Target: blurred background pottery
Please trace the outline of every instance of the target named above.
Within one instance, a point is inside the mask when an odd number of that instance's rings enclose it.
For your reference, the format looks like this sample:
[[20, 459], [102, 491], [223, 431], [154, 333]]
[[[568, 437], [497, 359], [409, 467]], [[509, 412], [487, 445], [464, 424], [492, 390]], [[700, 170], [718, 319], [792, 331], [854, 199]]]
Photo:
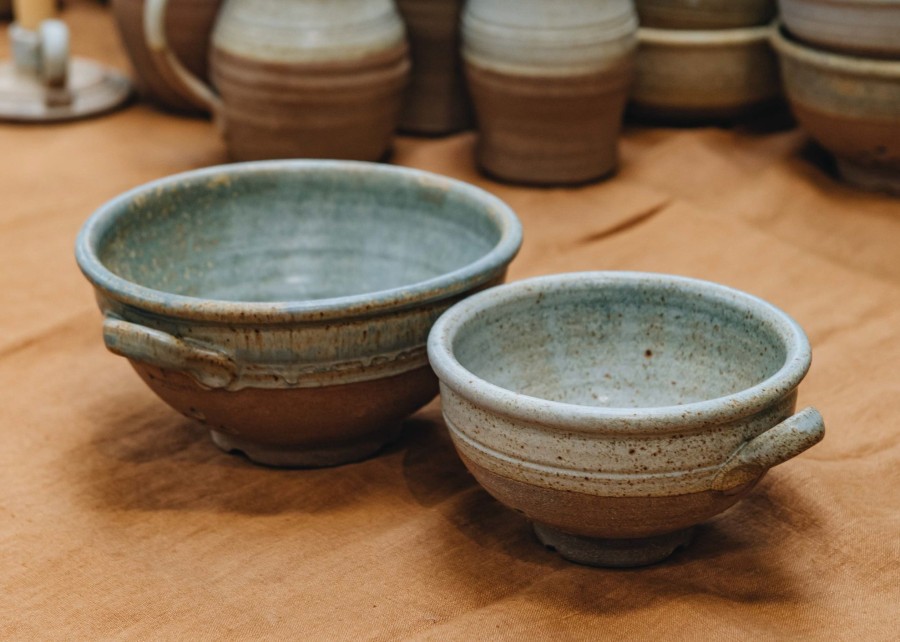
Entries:
[[156, 61], [190, 93], [215, 113], [231, 157], [236, 160], [297, 157], [378, 160], [388, 152], [399, 118], [410, 66], [403, 24], [391, 0], [225, 0], [212, 33], [211, 74], [215, 90], [203, 84], [180, 64], [168, 44], [163, 27], [168, 0], [147, 0], [146, 37]]
[[776, 0], [636, 0], [636, 6], [641, 26], [665, 29], [724, 29], [766, 25], [774, 19], [776, 12]]
[[612, 0], [600, 3], [586, 0], [566, 0], [550, 3], [539, 0], [524, 0], [514, 3], [501, 0], [469, 0], [463, 15], [463, 58], [480, 132], [477, 153], [479, 166], [489, 174], [507, 181], [537, 184], [572, 184], [598, 179], [613, 172], [617, 163], [617, 143], [622, 115], [633, 80], [637, 21], [631, 0]]
[[854, 53], [871, 57], [900, 58], [900, 0], [779, 0], [780, 13], [788, 31], [800, 40], [831, 50]]
[[441, 382], [442, 411], [454, 443], [465, 465], [492, 496], [532, 520], [538, 538], [572, 561], [599, 566], [634, 566], [657, 562], [689, 542], [693, 526], [729, 508], [750, 491], [768, 469], [804, 451], [824, 437], [821, 415], [810, 407], [794, 415], [798, 386], [810, 366], [811, 350], [803, 332], [789, 316], [764, 301], [717, 284], [666, 275], [602, 272], [546, 276], [491, 289], [457, 304], [439, 319], [428, 338], [429, 358]]
[[[135, 70], [135, 82], [142, 97], [164, 108], [175, 111], [201, 113], [208, 109], [204, 103], [195, 99], [192, 93], [184, 91], [178, 82], [173, 82], [158, 68], [148, 48], [144, 33], [144, 0], [112, 0], [111, 5], [124, 48]], [[210, 38], [214, 22], [222, 0], [170, 0], [165, 20], [165, 33], [173, 53], [191, 73], [206, 82], [208, 78], [208, 61]]]
[[764, 26], [750, 28], [694, 31], [641, 28], [639, 32], [639, 46], [636, 84], [632, 96], [632, 111], [638, 116], [654, 120], [693, 123], [736, 119], [776, 103], [782, 95], [777, 61], [769, 43], [772, 27]]
[[412, 73], [400, 121], [400, 129], [413, 134], [442, 135], [466, 129], [472, 126], [472, 113], [464, 78], [460, 53], [460, 23], [463, 0], [397, 0], [397, 6], [406, 25], [412, 63]]
[[209, 426], [213, 441], [225, 451], [242, 450], [252, 461], [279, 466], [323, 466], [366, 458], [399, 435], [401, 420], [436, 396], [437, 381], [427, 362], [425, 343], [431, 324], [451, 304], [481, 288], [500, 283], [521, 242], [521, 226], [512, 211], [498, 199], [473, 186], [420, 171], [365, 163], [296, 160], [224, 165], [173, 176], [134, 189], [101, 207], [83, 227], [75, 247], [78, 264], [94, 286], [104, 318], [104, 339], [111, 352], [127, 357], [146, 384], [174, 409]]
[[881, 190], [900, 195], [900, 61], [870, 59], [818, 50], [794, 40], [780, 29], [772, 37], [779, 55], [786, 94], [792, 110], [803, 129], [835, 156], [839, 173], [847, 182], [866, 189]]

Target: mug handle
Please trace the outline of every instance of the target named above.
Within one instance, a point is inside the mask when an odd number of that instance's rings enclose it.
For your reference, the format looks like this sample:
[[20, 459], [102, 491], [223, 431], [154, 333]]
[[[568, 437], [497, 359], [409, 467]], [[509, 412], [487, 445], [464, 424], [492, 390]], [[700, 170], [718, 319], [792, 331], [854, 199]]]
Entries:
[[712, 489], [725, 492], [738, 489], [760, 477], [765, 471], [798, 455], [822, 440], [825, 432], [824, 422], [819, 412], [811, 407], [807, 407], [741, 446], [722, 466], [713, 481]]
[[204, 388], [213, 389], [228, 388], [238, 377], [238, 368], [235, 362], [228, 356], [219, 351], [177, 338], [167, 333], [108, 315], [104, 318], [103, 331], [104, 341], [108, 351], [132, 360], [165, 369], [181, 372], [190, 376]]
[[158, 70], [184, 98], [200, 108], [209, 111], [215, 116], [221, 113], [222, 101], [213, 89], [192, 73], [181, 63], [169, 45], [165, 31], [165, 18], [168, 0], [146, 0], [144, 4], [143, 22], [145, 39], [151, 56]]

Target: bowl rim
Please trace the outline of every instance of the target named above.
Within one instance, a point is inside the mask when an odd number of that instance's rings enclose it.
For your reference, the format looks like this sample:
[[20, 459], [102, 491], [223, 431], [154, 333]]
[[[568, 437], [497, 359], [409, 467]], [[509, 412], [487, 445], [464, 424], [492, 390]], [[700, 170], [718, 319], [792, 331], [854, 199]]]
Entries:
[[638, 30], [638, 40], [640, 44], [682, 46], [688, 47], [701, 46], [712, 46], [754, 44], [767, 41], [776, 23], [772, 22], [764, 25], [718, 29], [668, 29], [642, 26]]
[[[692, 428], [712, 427], [751, 415], [771, 406], [792, 392], [806, 375], [811, 364], [811, 349], [805, 333], [796, 321], [777, 307], [751, 294], [713, 282], [675, 275], [632, 271], [597, 271], [556, 274], [523, 280], [482, 291], [454, 305], [437, 320], [430, 333], [428, 343], [429, 360], [442, 384], [477, 406], [514, 419], [558, 429], [592, 433], [676, 433]], [[453, 352], [453, 343], [461, 327], [481, 312], [509, 302], [532, 298], [536, 295], [563, 290], [594, 289], [610, 286], [663, 285], [687, 294], [720, 301], [743, 310], [772, 327], [786, 344], [784, 364], [768, 378], [740, 391], [720, 397], [679, 405], [631, 408], [590, 406], [549, 400], [518, 393], [489, 382], [469, 371], [456, 358]]]
[[900, 61], [896, 60], [867, 57], [827, 50], [807, 45], [791, 34], [789, 30], [783, 22], [779, 22], [772, 31], [771, 42], [777, 53], [816, 68], [863, 76], [871, 76], [880, 77], [896, 80], [900, 79]]
[[[361, 161], [290, 159], [245, 162], [219, 165], [178, 173], [140, 185], [106, 202], [91, 215], [79, 232], [75, 246], [76, 260], [85, 277], [106, 296], [137, 309], [172, 318], [237, 324], [323, 321], [341, 318], [367, 316], [414, 307], [454, 296], [488, 282], [506, 269], [521, 247], [523, 227], [512, 209], [499, 198], [478, 187], [459, 180], [416, 169]], [[451, 190], [484, 207], [484, 215], [494, 222], [499, 232], [499, 238], [490, 251], [473, 262], [435, 277], [400, 287], [340, 297], [287, 301], [248, 302], [201, 298], [166, 292], [142, 285], [119, 276], [105, 266], [97, 253], [103, 236], [127, 211], [124, 206], [141, 196], [146, 197], [178, 186], [207, 182], [227, 176], [234, 179], [261, 174], [321, 173], [349, 172], [380, 175], [432, 189]]]

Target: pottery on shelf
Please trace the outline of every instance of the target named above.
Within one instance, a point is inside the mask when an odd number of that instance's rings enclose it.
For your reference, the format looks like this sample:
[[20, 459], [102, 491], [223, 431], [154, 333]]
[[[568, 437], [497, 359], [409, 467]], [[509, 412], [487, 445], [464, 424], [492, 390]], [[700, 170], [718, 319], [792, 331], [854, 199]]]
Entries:
[[460, 23], [463, 0], [397, 0], [397, 7], [406, 25], [412, 63], [412, 73], [400, 120], [400, 129], [413, 134], [436, 135], [448, 134], [469, 128], [472, 124], [472, 113], [464, 78], [460, 53]]
[[[144, 33], [145, 0], [111, 0], [112, 9], [123, 45], [135, 72], [135, 83], [142, 97], [164, 108], [180, 112], [206, 112], [206, 104], [195, 99], [191, 93], [184, 91], [180, 84], [172, 81], [158, 66], [148, 48]], [[173, 53], [189, 72], [206, 82], [208, 78], [208, 58], [210, 38], [214, 22], [222, 0], [170, 0], [165, 22], [165, 33]]]
[[804, 130], [835, 156], [839, 173], [849, 183], [866, 189], [886, 191], [900, 196], [900, 61], [873, 59], [822, 51], [795, 41], [780, 30], [773, 34], [774, 45], [779, 55], [786, 94], [793, 113]]
[[802, 41], [840, 52], [855, 53], [868, 57], [891, 58], [900, 58], [900, 0], [779, 0], [781, 17], [789, 32]]
[[214, 91], [184, 69], [170, 50], [162, 26], [168, 0], [147, 0], [146, 37], [155, 60], [197, 100], [205, 102], [217, 118], [231, 157], [236, 160], [304, 157], [378, 161], [387, 153], [398, 122], [410, 66], [403, 25], [392, 0], [310, 0], [287, 2], [280, 0], [225, 0], [213, 31], [210, 65]]
[[454, 443], [465, 465], [492, 496], [530, 519], [540, 540], [572, 561], [599, 566], [636, 566], [659, 561], [690, 541], [693, 526], [727, 509], [748, 493], [768, 469], [791, 458], [818, 442], [825, 435], [821, 415], [810, 407], [794, 415], [798, 387], [810, 366], [811, 350], [802, 329], [782, 311], [755, 297], [717, 284], [674, 276], [621, 272], [549, 275], [483, 291], [449, 309], [434, 325], [428, 341], [429, 358], [441, 382], [442, 411]]
[[146, 384], [171, 407], [209, 427], [213, 441], [225, 451], [242, 451], [253, 461], [276, 466], [329, 466], [367, 457], [398, 436], [401, 420], [436, 396], [438, 383], [428, 364], [425, 345], [432, 322], [452, 304], [475, 291], [501, 282], [521, 242], [521, 224], [502, 201], [473, 186], [421, 171], [358, 162], [290, 160], [225, 165], [175, 175], [132, 190], [102, 206], [83, 227], [75, 247], [79, 266], [94, 286], [104, 318], [104, 340], [110, 351], [128, 358]]
[[480, 132], [477, 150], [478, 164], [490, 175], [511, 182], [548, 185], [580, 183], [604, 177], [614, 171], [617, 163], [617, 145], [623, 111], [633, 79], [637, 21], [631, 0], [612, 0], [600, 3], [589, 0], [563, 0], [551, 3], [540, 0], [469, 0], [463, 15], [463, 58]]
[[641, 26], [664, 29], [724, 29], [757, 26], [769, 24], [776, 15], [776, 0], [635, 0], [636, 7]]
[[776, 103], [782, 95], [777, 61], [769, 43], [772, 27], [764, 26], [750, 28], [694, 31], [641, 28], [639, 32], [639, 46], [636, 83], [631, 99], [631, 109], [636, 115], [653, 120], [690, 123], [737, 119]]

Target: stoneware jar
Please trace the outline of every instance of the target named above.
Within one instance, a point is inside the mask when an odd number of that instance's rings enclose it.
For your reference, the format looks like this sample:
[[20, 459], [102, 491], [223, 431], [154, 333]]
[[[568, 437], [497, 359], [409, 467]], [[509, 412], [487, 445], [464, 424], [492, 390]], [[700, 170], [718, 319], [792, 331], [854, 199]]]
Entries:
[[443, 135], [469, 128], [472, 124], [471, 108], [463, 74], [460, 53], [460, 24], [463, 0], [397, 0], [397, 6], [406, 24], [412, 59], [412, 74], [400, 121], [400, 128], [408, 133], [430, 135]]
[[[112, 0], [112, 9], [125, 50], [136, 73], [136, 86], [143, 97], [160, 106], [174, 111], [202, 113], [207, 107], [203, 101], [197, 101], [191, 92], [184, 91], [180, 83], [171, 81], [164, 71], [159, 70], [148, 48], [144, 34], [144, 0]], [[208, 59], [210, 38], [214, 22], [222, 0], [170, 0], [165, 22], [165, 34], [173, 53], [188, 71], [205, 82], [208, 78]]]
[[617, 140], [620, 132], [622, 115], [633, 79], [637, 21], [631, 0], [562, 0], [552, 3], [539, 0], [469, 0], [463, 16], [463, 53], [467, 76], [480, 131], [477, 154], [480, 166], [489, 174], [507, 181], [538, 184], [571, 184], [597, 179], [612, 173], [617, 165]]
[[492, 496], [532, 520], [539, 539], [572, 561], [600, 566], [636, 566], [659, 561], [689, 542], [694, 525], [722, 512], [748, 493], [768, 469], [815, 445], [825, 435], [821, 415], [810, 407], [794, 415], [798, 386], [810, 366], [810, 346], [801, 328], [786, 314], [756, 297], [713, 283], [665, 275], [619, 272], [597, 272], [540, 277], [484, 291], [454, 306], [434, 325], [428, 341], [429, 358], [441, 382], [442, 411], [454, 443], [465, 465]]
[[734, 120], [776, 104], [782, 95], [777, 60], [769, 42], [772, 26], [736, 29], [710, 30], [671, 30], [640, 28], [639, 39], [638, 68], [631, 109], [639, 117], [668, 122], [699, 123]]
[[641, 26], [664, 29], [724, 29], [756, 26], [769, 24], [776, 15], [776, 0], [635, 0]]
[[801, 40], [824, 48], [841, 52], [855, 53], [869, 57], [900, 58], [900, 0], [779, 0], [782, 19], [790, 32]]
[[398, 121], [409, 70], [409, 61], [403, 25], [392, 0], [225, 0], [212, 35], [211, 74], [215, 90], [203, 84], [181, 65], [169, 47], [163, 26], [168, 0], [147, 0], [145, 21], [147, 41], [159, 65], [199, 101], [205, 102], [218, 120], [231, 156], [237, 160], [301, 157], [377, 160], [386, 155]]
[[213, 441], [225, 451], [242, 451], [253, 461], [279, 466], [319, 466], [339, 464], [369, 456], [400, 433], [400, 421], [435, 396], [438, 384], [427, 362], [425, 343], [431, 324], [448, 306], [480, 288], [500, 283], [521, 242], [521, 228], [514, 214], [500, 200], [473, 186], [420, 171], [357, 162], [296, 160], [232, 164], [172, 176], [132, 190], [101, 207], [83, 227], [75, 247], [78, 264], [94, 286], [104, 318], [103, 336], [110, 351], [128, 358], [146, 384], [174, 409], [209, 426]]
[[801, 127], [835, 156], [839, 173], [847, 182], [866, 189], [886, 191], [900, 196], [900, 62], [827, 52], [797, 42], [780, 30], [773, 34], [775, 47], [779, 55], [786, 94], [792, 110]]

